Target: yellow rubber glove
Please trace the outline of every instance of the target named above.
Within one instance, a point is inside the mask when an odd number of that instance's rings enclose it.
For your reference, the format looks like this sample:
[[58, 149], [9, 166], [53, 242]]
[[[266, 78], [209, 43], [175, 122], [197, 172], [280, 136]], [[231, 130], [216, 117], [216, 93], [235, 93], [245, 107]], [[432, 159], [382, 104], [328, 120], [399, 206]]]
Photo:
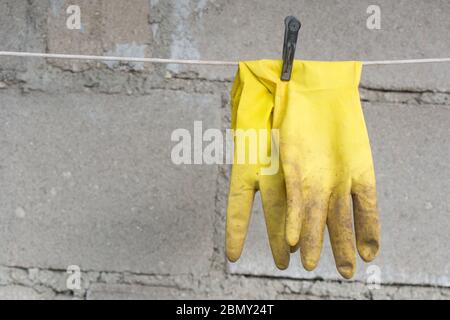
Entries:
[[[360, 102], [358, 88], [362, 65], [358, 62], [339, 62], [295, 61], [291, 80], [287, 82], [280, 81], [281, 61], [270, 61], [264, 60], [246, 63], [252, 71], [274, 96], [274, 128], [279, 128], [281, 161], [285, 177], [288, 206], [286, 228], [287, 241], [290, 246], [300, 244], [302, 265], [308, 270], [314, 269], [319, 260], [323, 243], [324, 228], [327, 224], [336, 265], [339, 272], [344, 278], [351, 278], [354, 274], [356, 262], [355, 241], [360, 257], [366, 261], [371, 261], [378, 254], [380, 231], [376, 199], [375, 178], [369, 141]], [[353, 199], [353, 215], [352, 217], [351, 198]]]
[[[255, 192], [260, 191], [271, 250], [276, 266], [280, 269], [288, 268], [290, 251], [285, 239], [286, 203], [285, 185], [282, 171], [279, 164], [279, 156], [275, 150], [271, 151], [271, 129], [273, 102], [272, 96], [267, 90], [250, 71], [244, 63], [240, 63], [238, 72], [234, 82], [231, 96], [232, 114], [232, 127], [235, 131], [234, 144], [234, 160], [231, 176], [226, 225], [226, 253], [229, 260], [235, 262], [241, 255], [247, 233]], [[257, 143], [251, 140], [252, 132], [256, 133]], [[241, 139], [243, 133], [248, 135], [246, 139]], [[267, 156], [261, 158], [261, 154]], [[270, 164], [266, 161], [271, 159]]]

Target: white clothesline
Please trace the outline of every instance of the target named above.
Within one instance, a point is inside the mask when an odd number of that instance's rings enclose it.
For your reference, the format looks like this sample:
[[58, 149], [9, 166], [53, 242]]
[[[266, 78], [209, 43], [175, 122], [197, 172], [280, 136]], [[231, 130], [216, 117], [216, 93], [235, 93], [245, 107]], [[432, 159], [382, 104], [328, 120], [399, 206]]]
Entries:
[[[239, 65], [237, 61], [204, 60], [177, 59], [155, 58], [124, 57], [114, 56], [83, 55], [67, 54], [45, 53], [22, 52], [7, 51], [0, 51], [0, 56], [30, 57], [62, 59], [83, 60], [111, 61], [132, 62], [142, 62], [166, 64], [182, 64], [205, 65], [230, 66], [234, 66]], [[426, 59], [416, 59], [394, 60], [363, 61], [363, 65], [381, 65], [402, 64], [425, 63], [450, 62], [450, 58], [430, 58]]]

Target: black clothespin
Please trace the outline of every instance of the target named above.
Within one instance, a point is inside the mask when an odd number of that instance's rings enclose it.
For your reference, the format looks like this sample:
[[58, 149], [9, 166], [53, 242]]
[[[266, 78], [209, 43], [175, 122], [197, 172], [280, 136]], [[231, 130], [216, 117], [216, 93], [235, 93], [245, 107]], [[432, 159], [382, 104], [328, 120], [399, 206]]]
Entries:
[[301, 27], [301, 22], [292, 16], [287, 16], [284, 21], [285, 21], [285, 30], [283, 48], [283, 57], [282, 55], [283, 63], [281, 76], [281, 80], [285, 81], [289, 81], [291, 77], [296, 46], [299, 31]]

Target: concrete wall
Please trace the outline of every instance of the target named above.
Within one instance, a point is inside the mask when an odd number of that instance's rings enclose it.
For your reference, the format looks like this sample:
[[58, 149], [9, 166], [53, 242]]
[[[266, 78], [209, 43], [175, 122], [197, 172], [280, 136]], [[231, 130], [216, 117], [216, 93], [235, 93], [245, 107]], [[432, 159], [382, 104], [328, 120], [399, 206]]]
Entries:
[[[235, 68], [90, 62], [0, 57], [0, 298], [80, 298], [93, 299], [116, 298], [241, 298], [333, 299], [450, 298], [450, 168], [449, 160], [450, 106], [450, 63], [438, 64], [364, 67], [360, 91], [375, 160], [383, 236], [380, 256], [370, 265], [358, 260], [358, 273], [352, 281], [343, 281], [336, 272], [328, 242], [317, 270], [311, 273], [303, 271], [295, 254], [287, 271], [276, 271], [270, 256], [260, 206], [255, 207], [248, 239], [241, 261], [229, 265], [224, 258], [224, 228], [229, 165], [174, 165], [170, 158], [172, 131], [178, 128], [193, 130], [194, 121], [201, 120], [205, 128], [229, 128], [229, 93]], [[280, 58], [284, 16], [294, 14], [302, 21], [297, 58], [306, 59], [343, 60], [348, 59], [370, 60], [449, 57], [449, 1], [314, 1], [136, 0], [131, 2], [116, 0], [48, 0], [5, 0], [0, 3], [0, 50], [230, 60]], [[69, 30], [66, 26], [68, 4], [78, 4], [81, 9], [82, 30]], [[370, 30], [366, 27], [367, 7], [375, 3], [381, 7], [381, 30]], [[66, 286], [68, 265], [81, 267], [81, 289], [72, 290]], [[373, 264], [380, 271], [381, 287], [370, 291], [366, 284]]]

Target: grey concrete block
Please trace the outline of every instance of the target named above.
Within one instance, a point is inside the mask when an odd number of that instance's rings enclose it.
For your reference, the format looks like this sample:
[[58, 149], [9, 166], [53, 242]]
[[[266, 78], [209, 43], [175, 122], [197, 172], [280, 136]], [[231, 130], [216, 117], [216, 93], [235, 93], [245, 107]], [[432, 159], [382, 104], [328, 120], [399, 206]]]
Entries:
[[[26, 43], [27, 35], [27, 21], [26, 16], [28, 3], [24, 1], [19, 2], [12, 0], [6, 0], [0, 2], [0, 31], [0, 42], [2, 45], [2, 50], [19, 51], [27, 49]], [[24, 62], [16, 58], [6, 57], [1, 58], [0, 70], [5, 69], [11, 69], [24, 70]]]
[[93, 284], [87, 293], [87, 299], [90, 300], [156, 300], [179, 299], [189, 299], [189, 292], [184, 292], [175, 288], [134, 285], [118, 284]]
[[220, 97], [212, 95], [186, 94], [179, 91], [155, 91], [144, 97], [87, 94], [58, 96], [35, 93], [23, 96], [5, 90], [0, 93], [0, 241], [0, 265], [34, 267], [65, 270], [71, 264], [79, 265], [81, 270], [126, 271], [138, 273], [176, 274], [194, 272], [200, 275], [208, 270], [213, 249], [213, 217], [217, 167], [213, 165], [174, 165], [171, 160], [171, 134], [174, 129], [185, 128], [192, 132], [194, 120], [202, 120], [204, 128], [220, 128]]
[[[69, 53], [77, 54], [142, 57], [152, 55], [148, 45], [153, 37], [148, 23], [149, 6], [149, 0], [137, 0], [131, 5], [120, 0], [100, 0], [96, 1], [82, 0], [76, 2], [80, 9], [81, 29], [70, 29], [65, 25], [69, 15], [65, 12], [69, 6], [75, 4], [70, 1], [62, 0], [51, 0], [48, 12], [48, 51], [56, 53]], [[101, 62], [51, 59], [51, 63], [62, 68], [74, 71], [79, 71], [98, 66], [105, 65]], [[128, 63], [131, 69], [140, 70], [144, 67], [142, 63]], [[110, 67], [118, 66], [117, 62], [103, 62]]]
[[[2, 44], [1, 51], [23, 51], [40, 52], [45, 51], [45, 29], [47, 1], [22, 1], [6, 0], [0, 2], [0, 43]], [[33, 67], [37, 66], [35, 59], [20, 58], [14, 57], [1, 57], [0, 62], [0, 71], [5, 70], [26, 71], [28, 67]]]
[[[300, 19], [303, 25], [300, 31], [296, 58], [308, 60], [383, 60], [445, 57], [450, 50], [450, 42], [448, 38], [450, 2], [444, 1], [431, 1], [419, 0], [394, 2], [387, 0], [376, 1], [365, 0], [331, 1], [327, 0], [313, 1], [300, 0], [276, 1], [262, 1], [258, 0], [232, 1], [221, 0], [215, 1], [172, 0], [156, 2], [149, 15], [159, 22], [159, 44], [167, 47], [165, 54], [172, 58], [181, 58], [227, 60], [281, 59], [285, 15], [295, 15]], [[366, 67], [363, 74], [363, 83], [367, 86], [397, 89], [431, 89], [447, 91], [450, 86], [450, 76], [448, 64], [389, 66], [382, 67], [378, 66]], [[222, 79], [232, 77], [235, 71], [235, 67], [205, 67], [172, 65], [167, 68], [173, 72], [198, 72], [201, 77]], [[368, 6], [378, 4], [381, 11], [381, 30], [371, 30], [367, 28]]]
[[[450, 287], [450, 252], [447, 247], [450, 242], [450, 201], [447, 193], [450, 188], [449, 138], [450, 134], [450, 109], [444, 106], [420, 105], [366, 103], [364, 110], [372, 146], [378, 186], [379, 209], [381, 214], [382, 234], [381, 253], [371, 265], [380, 267], [382, 283], [399, 283], [437, 285]], [[293, 255], [290, 267], [285, 271], [276, 270], [272, 260], [260, 206], [253, 215], [248, 239], [242, 258], [237, 263], [228, 265], [231, 273], [259, 275], [272, 275], [282, 277], [340, 279], [335, 267], [328, 239], [318, 267], [314, 272], [306, 272], [300, 265], [298, 254]], [[358, 271], [354, 279], [365, 282], [368, 278], [367, 269], [368, 265], [358, 260]]]
[[0, 286], [0, 300], [35, 300], [50, 299], [54, 297], [54, 294], [50, 291], [39, 292], [32, 288], [18, 285], [11, 285], [9, 286]]

